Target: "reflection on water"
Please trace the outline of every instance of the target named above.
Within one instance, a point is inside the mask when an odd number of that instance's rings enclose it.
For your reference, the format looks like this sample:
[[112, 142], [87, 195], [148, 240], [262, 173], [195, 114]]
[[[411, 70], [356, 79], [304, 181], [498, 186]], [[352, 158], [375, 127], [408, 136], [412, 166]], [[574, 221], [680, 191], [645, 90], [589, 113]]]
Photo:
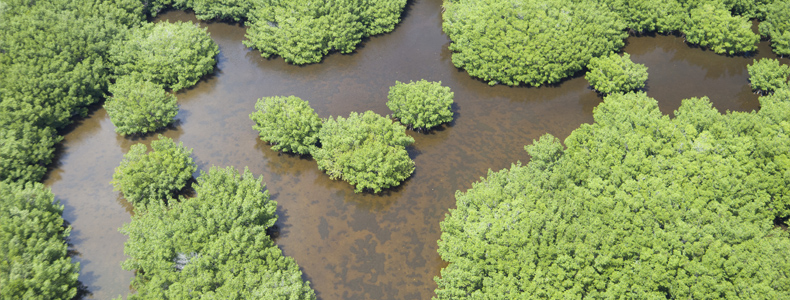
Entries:
[[[295, 258], [321, 299], [429, 299], [436, 287], [432, 279], [444, 265], [436, 252], [440, 221], [455, 204], [454, 192], [468, 188], [490, 169], [498, 170], [529, 158], [522, 147], [547, 132], [563, 139], [580, 124], [592, 122], [592, 110], [601, 100], [582, 77], [566, 80], [557, 86], [534, 88], [490, 87], [452, 66], [447, 37], [441, 32], [441, 0], [415, 0], [402, 24], [391, 34], [370, 38], [353, 55], [331, 54], [320, 64], [305, 66], [288, 65], [280, 58], [266, 59], [242, 46], [244, 27], [220, 23], [203, 24], [221, 48], [217, 72], [193, 88], [177, 93], [179, 106], [178, 126], [161, 132], [195, 149], [193, 155], [201, 171], [213, 166], [248, 166], [254, 174], [262, 176], [273, 198], [278, 202], [277, 243], [286, 254]], [[408, 150], [417, 165], [415, 173], [403, 186], [379, 195], [356, 194], [348, 183], [329, 180], [311, 158], [278, 153], [259, 140], [248, 117], [258, 97], [293, 94], [308, 101], [321, 117], [347, 116], [350, 112], [372, 110], [382, 115], [390, 113], [385, 104], [389, 87], [397, 81], [421, 80], [441, 81], [455, 92], [455, 121], [429, 134], [408, 132], [417, 141]], [[126, 294], [133, 273], [121, 270], [125, 237], [116, 230], [130, 220], [130, 207], [109, 184], [114, 169], [134, 142], [150, 143], [152, 136], [136, 140], [118, 136], [103, 109], [98, 109], [67, 134], [57, 164], [46, 180], [65, 207], [64, 218], [74, 226], [71, 239], [83, 268], [80, 278], [98, 300]], [[670, 113], [679, 107], [682, 98], [709, 95], [719, 110], [756, 110], [757, 98], [749, 89], [745, 67], [752, 59], [722, 56], [687, 46], [680, 37], [668, 36], [630, 38], [625, 49], [634, 61], [649, 66], [648, 94], [658, 99], [663, 113]], [[171, 11], [160, 19], [196, 21], [192, 14]], [[758, 57], [771, 56], [767, 43], [761, 43]]]

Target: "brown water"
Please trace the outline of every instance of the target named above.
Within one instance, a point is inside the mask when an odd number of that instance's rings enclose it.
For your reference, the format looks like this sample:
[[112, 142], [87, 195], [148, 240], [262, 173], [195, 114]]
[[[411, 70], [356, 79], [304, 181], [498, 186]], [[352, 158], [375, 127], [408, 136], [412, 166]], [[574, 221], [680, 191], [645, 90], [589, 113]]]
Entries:
[[[436, 251], [440, 230], [439, 223], [455, 204], [454, 192], [468, 188], [490, 169], [498, 170], [529, 158], [522, 147], [547, 132], [563, 139], [582, 123], [592, 122], [592, 110], [601, 100], [580, 76], [553, 87], [527, 88], [491, 87], [452, 66], [447, 38], [441, 31], [441, 0], [419, 0], [411, 2], [402, 22], [393, 33], [369, 39], [351, 55], [332, 54], [319, 64], [300, 67], [286, 64], [280, 58], [265, 60], [243, 46], [244, 28], [221, 23], [202, 23], [221, 47], [217, 73], [192, 89], [177, 94], [180, 107], [177, 127], [163, 133], [195, 149], [193, 155], [201, 171], [213, 166], [248, 166], [253, 173], [262, 177], [278, 207], [280, 234], [276, 241], [285, 254], [295, 258], [320, 299], [430, 299], [436, 286], [433, 279], [444, 265]], [[348, 183], [329, 180], [312, 159], [279, 154], [259, 140], [248, 117], [258, 97], [293, 94], [309, 101], [322, 118], [372, 110], [382, 115], [390, 113], [385, 105], [388, 88], [397, 81], [421, 80], [441, 81], [455, 92], [455, 122], [431, 134], [409, 133], [417, 141], [408, 151], [418, 166], [413, 176], [400, 187], [380, 195], [356, 194]], [[94, 300], [128, 294], [132, 273], [120, 269], [125, 238], [117, 229], [130, 221], [131, 207], [109, 183], [114, 169], [134, 142], [150, 143], [152, 137], [134, 141], [117, 135], [104, 109], [98, 109], [66, 134], [60, 157], [46, 182], [65, 206], [64, 218], [73, 226], [71, 240], [82, 268], [80, 280], [88, 286]], [[745, 67], [752, 59], [727, 57], [687, 46], [680, 37], [669, 36], [629, 38], [625, 51], [632, 54], [632, 60], [649, 66], [648, 94], [658, 99], [663, 113], [672, 113], [685, 97], [709, 95], [719, 110], [756, 110], [757, 98], [749, 89]], [[160, 19], [196, 21], [191, 13], [169, 12]], [[773, 56], [766, 43], [761, 43], [759, 56]]]

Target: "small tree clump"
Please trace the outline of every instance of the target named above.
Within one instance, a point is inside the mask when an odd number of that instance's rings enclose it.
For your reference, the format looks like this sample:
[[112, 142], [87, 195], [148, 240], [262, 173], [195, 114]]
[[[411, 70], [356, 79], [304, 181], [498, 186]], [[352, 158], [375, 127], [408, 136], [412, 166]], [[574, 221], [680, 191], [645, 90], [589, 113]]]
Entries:
[[309, 154], [315, 146], [322, 122], [315, 111], [310, 107], [308, 102], [294, 96], [284, 97], [260, 97], [255, 106], [256, 111], [248, 116], [256, 123], [252, 128], [259, 131], [261, 140], [272, 144], [272, 150], [290, 152], [300, 154]]
[[219, 52], [218, 46], [210, 37], [206, 29], [190, 22], [179, 22], [173, 23], [161, 22], [159, 23], [148, 23], [138, 28], [132, 29], [126, 37], [110, 47], [109, 53], [114, 72], [117, 76], [130, 75], [149, 81], [160, 84], [175, 91], [192, 86], [203, 76], [212, 72], [216, 63], [215, 57]]
[[178, 112], [178, 108], [175, 96], [164, 89], [162, 85], [147, 81], [138, 80], [129, 76], [123, 76], [108, 88], [112, 95], [106, 102], [104, 106], [108, 113], [112, 122], [116, 127], [115, 131], [122, 135], [143, 134], [155, 131], [172, 123]]
[[686, 37], [686, 41], [691, 44], [696, 44], [710, 49], [719, 54], [726, 53], [730, 55], [756, 50], [759, 36], [752, 31], [751, 26], [751, 22], [745, 17], [733, 16], [730, 11], [723, 7], [712, 4], [704, 4], [690, 10], [689, 17], [682, 30]]
[[451, 109], [454, 94], [449, 87], [441, 86], [441, 82], [429, 82], [423, 79], [417, 82], [403, 83], [397, 81], [395, 86], [390, 87], [387, 105], [393, 112], [393, 116], [399, 119], [401, 123], [415, 129], [428, 130], [440, 124], [452, 121], [453, 117], [453, 113]]
[[409, 157], [405, 147], [414, 143], [414, 139], [405, 133], [405, 127], [399, 123], [370, 111], [366, 111], [363, 115], [353, 111], [347, 119], [340, 117], [327, 119], [319, 132], [319, 139], [321, 143], [321, 148], [317, 148], [312, 154], [317, 162], [319, 169], [327, 172], [331, 179], [339, 178], [355, 186], [355, 192], [360, 192], [367, 189], [377, 193], [384, 189], [397, 186], [414, 172], [414, 163]]
[[777, 59], [763, 58], [764, 59], [755, 60], [753, 64], [746, 66], [749, 74], [749, 80], [753, 90], [754, 90], [761, 94], [769, 94], [779, 89], [787, 86], [790, 73], [790, 67], [781, 64]]
[[116, 190], [121, 191], [126, 199], [134, 205], [135, 209], [146, 209], [148, 205], [154, 204], [173, 199], [173, 194], [183, 188], [197, 168], [191, 157], [192, 149], [185, 148], [181, 142], [177, 144], [171, 139], [160, 135], [159, 139], [151, 142], [152, 152], [146, 153], [148, 148], [143, 144], [136, 144], [132, 146], [129, 152], [125, 154], [120, 166], [116, 168], [111, 182]]
[[637, 90], [643, 88], [648, 77], [647, 67], [642, 64], [637, 64], [630, 60], [630, 55], [625, 52], [623, 56], [613, 53], [608, 56], [604, 56], [591, 59], [588, 67], [589, 71], [586, 73], [585, 78], [595, 90], [603, 94], [609, 94], [617, 92], [625, 92]]

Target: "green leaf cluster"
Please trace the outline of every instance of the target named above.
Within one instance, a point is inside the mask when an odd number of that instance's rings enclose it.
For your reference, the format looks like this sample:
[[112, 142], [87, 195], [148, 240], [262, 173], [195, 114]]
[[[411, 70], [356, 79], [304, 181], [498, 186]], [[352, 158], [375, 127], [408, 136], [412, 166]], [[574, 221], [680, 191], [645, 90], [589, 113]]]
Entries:
[[151, 142], [152, 152], [146, 154], [148, 147], [144, 144], [134, 144], [114, 172], [112, 183], [114, 189], [122, 192], [124, 197], [138, 210], [144, 210], [149, 206], [172, 200], [175, 193], [185, 187], [188, 181], [197, 168], [191, 157], [192, 149], [185, 148], [181, 142], [177, 144], [171, 139], [160, 135], [158, 139]]
[[393, 116], [399, 119], [401, 123], [412, 128], [428, 130], [440, 124], [452, 121], [453, 117], [452, 106], [454, 94], [449, 87], [442, 86], [440, 82], [429, 82], [423, 79], [417, 82], [403, 83], [397, 81], [395, 86], [390, 87], [388, 97], [387, 107], [393, 111]]
[[256, 111], [250, 114], [250, 119], [254, 121], [253, 129], [259, 131], [261, 140], [272, 144], [272, 150], [301, 154], [308, 154], [314, 149], [318, 139], [318, 134], [322, 121], [307, 101], [294, 96], [284, 97], [266, 97], [258, 99], [255, 106]]
[[627, 52], [621, 56], [613, 52], [612, 54], [591, 59], [587, 68], [589, 69], [585, 76], [585, 78], [595, 90], [603, 94], [609, 94], [619, 92], [625, 92], [637, 90], [643, 88], [648, 77], [647, 67], [642, 64], [637, 64], [630, 60], [630, 56]]
[[49, 189], [38, 183], [14, 184], [0, 182], [0, 258], [0, 299], [71, 299], [76, 296], [78, 288], [79, 263], [72, 263], [71, 258], [67, 256], [68, 245], [64, 242], [70, 234], [71, 227], [64, 227], [64, 222], [62, 218], [63, 206], [54, 201], [54, 196]]
[[399, 123], [370, 111], [361, 114], [352, 112], [347, 119], [339, 116], [335, 119], [330, 118], [325, 121], [318, 134], [321, 146], [312, 153], [317, 162], [319, 169], [324, 171], [333, 179], [339, 178], [355, 186], [355, 192], [360, 192], [367, 189], [377, 193], [384, 189], [397, 186], [414, 172], [414, 163], [409, 157], [405, 147], [414, 143], [414, 139], [405, 133], [405, 127]]
[[681, 30], [688, 13], [680, 2], [673, 0], [664, 0], [660, 1], [652, 0], [601, 0], [610, 10], [616, 13], [625, 23], [627, 28], [638, 33], [654, 32], [665, 33], [669, 33]]
[[753, 89], [763, 94], [769, 94], [775, 91], [788, 86], [788, 76], [790, 76], [790, 67], [783, 65], [776, 59], [763, 58], [758, 60], [754, 60], [753, 64], [747, 65], [747, 69], [749, 74], [749, 80]]
[[193, 10], [198, 20], [230, 20], [238, 22], [246, 18], [247, 13], [256, 3], [256, 1], [246, 0], [152, 0], [146, 2], [146, 13], [153, 17], [166, 7], [171, 6], [177, 9], [186, 10]]
[[52, 161], [54, 154], [54, 145], [63, 139], [50, 127], [40, 127], [27, 123], [13, 123], [8, 125], [0, 131], [0, 181], [13, 182], [31, 182], [40, 180], [46, 172], [48, 166]]
[[595, 124], [584, 124], [565, 139], [565, 149], [558, 139], [547, 135], [525, 148], [533, 158], [528, 165], [515, 164], [509, 169], [493, 172], [465, 192], [456, 192], [457, 205], [441, 224], [440, 254], [449, 264], [435, 280], [438, 284], [435, 299], [572, 299], [595, 298], [668, 299], [783, 299], [790, 298], [790, 235], [773, 222], [790, 216], [790, 161], [787, 150], [790, 145], [790, 90], [783, 89], [770, 96], [761, 97], [761, 111], [720, 114], [706, 98], [685, 99], [673, 118], [662, 115], [655, 100], [642, 93], [611, 94], [594, 111]]
[[760, 40], [758, 35], [752, 32], [751, 23], [746, 17], [733, 16], [729, 11], [721, 5], [717, 5], [715, 4], [703, 4], [690, 10], [688, 18], [682, 30], [688, 43], [695, 44], [709, 48], [719, 54], [726, 53], [732, 55], [738, 53], [753, 51], [757, 49], [756, 43]]
[[487, 1], [460, 0], [444, 2], [443, 29], [452, 41], [449, 47], [452, 52], [452, 61], [456, 67], [465, 69], [469, 74], [493, 85], [499, 83], [510, 85], [528, 84], [533, 86], [556, 83], [583, 69], [591, 58], [607, 54], [621, 48], [627, 35], [623, 30], [626, 26], [617, 16], [599, 3], [592, 1], [583, 1], [576, 3], [566, 0], [553, 1], [541, 0], [503, 0]]
[[315, 299], [315, 295], [308, 282], [302, 282], [300, 269], [293, 259], [282, 255], [281, 251], [266, 234], [266, 230], [276, 222], [276, 203], [261, 186], [261, 178], [256, 178], [246, 168], [241, 176], [234, 167], [222, 168], [214, 167], [200, 176], [195, 187], [196, 197], [168, 205], [153, 206], [146, 213], [134, 215], [131, 223], [124, 226], [121, 231], [129, 237], [125, 245], [125, 253], [130, 257], [122, 265], [125, 270], [137, 270], [131, 286], [138, 292], [129, 295], [129, 299], [173, 299], [196, 298], [221, 299], [273, 299], [290, 300]]
[[112, 69], [117, 76], [130, 76], [162, 85], [175, 91], [193, 86], [203, 76], [212, 72], [216, 63], [215, 57], [219, 52], [218, 46], [210, 37], [206, 29], [190, 22], [162, 23], [147, 23], [137, 28], [132, 29], [122, 38], [111, 45], [109, 52]]
[[776, 54], [783, 55], [790, 55], [790, 21], [790, 1], [786, 0], [777, 0], [766, 7], [765, 20], [760, 23], [759, 28], [760, 35], [770, 38], [773, 50]]
[[334, 50], [344, 53], [351, 53], [364, 37], [392, 31], [400, 19], [406, 0], [335, 0], [331, 1], [321, 0], [317, 1], [299, 0], [257, 0], [249, 12], [245, 45], [259, 50], [262, 56], [267, 58], [276, 55], [283, 57], [286, 62], [297, 64], [318, 63], [326, 54]]
[[109, 92], [113, 95], [106, 100], [104, 107], [115, 127], [115, 131], [122, 135], [143, 134], [155, 131], [172, 123], [178, 112], [178, 108], [175, 95], [167, 92], [162, 85], [148, 81], [144, 81], [125, 75], [109, 86]]

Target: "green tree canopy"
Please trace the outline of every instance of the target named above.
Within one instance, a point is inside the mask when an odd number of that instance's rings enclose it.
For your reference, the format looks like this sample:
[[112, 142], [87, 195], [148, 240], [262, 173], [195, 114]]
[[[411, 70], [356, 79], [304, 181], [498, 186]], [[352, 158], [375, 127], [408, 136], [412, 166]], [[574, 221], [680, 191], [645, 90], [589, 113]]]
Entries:
[[61, 299], [68, 300], [74, 298], [78, 289], [79, 263], [73, 263], [67, 253], [68, 247], [65, 241], [70, 234], [71, 227], [64, 227], [64, 222], [62, 218], [63, 206], [56, 202], [50, 190], [39, 183], [11, 184], [0, 182], [0, 258], [0, 299]]
[[112, 184], [116, 190], [121, 191], [126, 199], [134, 205], [135, 209], [145, 209], [149, 206], [173, 199], [174, 193], [184, 188], [188, 181], [196, 170], [196, 166], [191, 157], [192, 149], [185, 148], [181, 142], [177, 144], [171, 139], [160, 135], [158, 139], [151, 142], [152, 152], [146, 154], [148, 147], [142, 143], [133, 145], [113, 174]]
[[428, 130], [440, 124], [452, 121], [453, 117], [452, 106], [454, 94], [449, 87], [442, 86], [440, 82], [429, 82], [423, 79], [417, 82], [403, 83], [397, 81], [395, 86], [390, 87], [387, 105], [393, 112], [393, 116], [399, 119], [401, 123], [412, 128]]
[[625, 92], [632, 91], [643, 88], [648, 77], [647, 67], [642, 64], [637, 64], [630, 60], [630, 56], [627, 52], [621, 56], [615, 53], [613, 53], [607, 56], [597, 57], [590, 60], [585, 78], [595, 90], [603, 94], [609, 94], [617, 92]]
[[757, 49], [757, 43], [760, 37], [751, 30], [751, 22], [745, 17], [733, 16], [724, 6], [714, 3], [712, 4], [703, 4], [690, 10], [690, 14], [688, 19], [682, 30], [688, 43], [695, 44], [709, 48], [715, 52], [721, 54], [726, 53], [732, 55], [738, 53], [753, 51]]
[[405, 147], [414, 143], [414, 139], [405, 133], [405, 127], [399, 123], [370, 111], [360, 114], [352, 112], [347, 119], [339, 116], [335, 119], [330, 118], [325, 121], [318, 135], [321, 145], [312, 154], [317, 162], [319, 169], [325, 171], [333, 179], [339, 178], [350, 183], [356, 187], [355, 192], [359, 192], [368, 189], [377, 193], [384, 189], [397, 186], [414, 172], [414, 163], [409, 157]]
[[535, 86], [556, 83], [583, 69], [591, 58], [607, 54], [621, 48], [627, 35], [623, 30], [626, 26], [616, 15], [595, 1], [584, 1], [573, 3], [568, 0], [551, 1], [543, 0], [502, 0], [488, 1], [456, 0], [444, 2], [443, 29], [452, 41], [450, 48], [454, 65], [493, 85], [499, 83], [515, 86], [523, 83]]
[[0, 181], [14, 182], [19, 181], [24, 182], [41, 180], [46, 172], [48, 166], [52, 161], [54, 154], [54, 145], [63, 139], [50, 127], [40, 127], [27, 123], [21, 122], [6, 125], [0, 132]]
[[300, 154], [308, 154], [314, 149], [318, 139], [318, 134], [322, 121], [314, 110], [310, 107], [308, 102], [294, 96], [284, 97], [266, 97], [258, 99], [255, 106], [256, 111], [250, 114], [250, 119], [254, 121], [253, 129], [259, 131], [261, 140], [272, 144], [272, 150], [290, 152]]
[[782, 88], [787, 87], [788, 83], [788, 76], [790, 76], [790, 67], [783, 65], [776, 59], [764, 58], [758, 60], [754, 60], [753, 64], [746, 66], [749, 74], [749, 80], [753, 89], [761, 93], [768, 94]]
[[772, 4], [767, 6], [766, 9], [765, 20], [760, 23], [759, 28], [760, 35], [770, 38], [773, 50], [776, 54], [783, 55], [790, 55], [790, 23], [786, 20], [790, 20], [790, 1], [786, 0], [775, 0]]
[[190, 22], [161, 22], [156, 24], [147, 23], [140, 27], [130, 30], [125, 37], [112, 44], [109, 52], [113, 70], [118, 77], [127, 75], [160, 84], [175, 91], [192, 86], [203, 76], [212, 72], [216, 63], [215, 57], [219, 52], [218, 46], [210, 37], [206, 29]]
[[673, 118], [661, 115], [656, 101], [642, 93], [611, 94], [594, 111], [595, 124], [584, 124], [565, 140], [566, 150], [555, 137], [545, 136], [526, 148], [533, 158], [527, 166], [515, 164], [508, 170], [492, 172], [466, 192], [456, 192], [457, 205], [441, 224], [440, 254], [449, 264], [436, 279], [438, 286], [435, 299], [507, 299], [530, 298], [572, 299], [589, 298], [680, 299], [782, 299], [790, 297], [790, 235], [774, 225], [774, 219], [790, 216], [790, 163], [786, 150], [789, 146], [790, 96], [789, 92], [763, 99], [760, 112], [720, 114], [706, 98], [685, 99]]
[[317, 63], [328, 53], [334, 50], [344, 53], [351, 53], [364, 37], [392, 31], [400, 19], [406, 0], [354, 0], [316, 1], [300, 0], [292, 1], [270, 0], [257, 0], [248, 15], [249, 22], [246, 36], [245, 45], [259, 50], [264, 58], [278, 55], [284, 58], [286, 62], [297, 64]]
[[293, 259], [285, 256], [266, 234], [266, 229], [272, 226], [277, 218], [275, 212], [277, 204], [261, 186], [261, 178], [255, 178], [247, 168], [241, 176], [234, 167], [222, 168], [214, 167], [197, 179], [196, 197], [166, 206], [162, 205], [152, 207], [147, 213], [134, 215], [131, 223], [124, 226], [121, 231], [129, 237], [124, 250], [129, 257], [123, 264], [124, 270], [137, 270], [132, 286], [137, 292], [129, 295], [129, 299], [180, 299], [185, 298], [252, 299], [271, 299], [292, 300], [315, 299], [315, 295], [308, 282], [302, 282], [300, 269]]
[[625, 23], [627, 28], [638, 33], [654, 32], [665, 33], [680, 31], [688, 14], [681, 3], [675, 0], [601, 0], [610, 10], [616, 13]]
[[113, 95], [106, 100], [104, 107], [108, 113], [112, 122], [116, 126], [115, 131], [122, 135], [143, 134], [155, 131], [172, 123], [178, 112], [178, 108], [175, 95], [167, 92], [162, 85], [124, 75], [113, 84], [109, 86], [109, 92]]

